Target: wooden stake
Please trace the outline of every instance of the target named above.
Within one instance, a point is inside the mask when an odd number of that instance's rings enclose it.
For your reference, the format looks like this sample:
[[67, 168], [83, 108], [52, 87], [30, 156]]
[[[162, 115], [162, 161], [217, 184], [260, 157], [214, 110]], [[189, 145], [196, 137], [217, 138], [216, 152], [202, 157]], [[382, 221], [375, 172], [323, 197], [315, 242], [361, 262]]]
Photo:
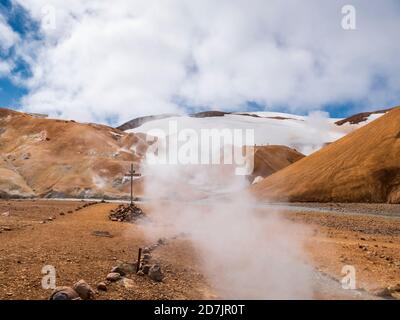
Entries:
[[140, 262], [141, 258], [142, 248], [139, 248], [138, 254], [137, 265], [136, 272], [138, 272], [140, 268]]
[[140, 173], [136, 173], [136, 170], [135, 172], [134, 167], [132, 163], [130, 171], [124, 176], [130, 177], [130, 204], [133, 205], [133, 177], [140, 177], [141, 175]]

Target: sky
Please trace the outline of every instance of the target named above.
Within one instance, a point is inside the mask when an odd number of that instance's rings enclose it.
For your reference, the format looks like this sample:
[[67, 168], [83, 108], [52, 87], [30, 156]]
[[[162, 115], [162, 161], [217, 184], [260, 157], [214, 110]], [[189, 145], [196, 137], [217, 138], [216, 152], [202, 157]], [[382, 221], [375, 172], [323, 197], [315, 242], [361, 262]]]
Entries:
[[[347, 1], [335, 0], [208, 0], [195, 1], [175, 0], [68, 0], [0, 0], [0, 106], [47, 114], [51, 116], [112, 124], [119, 124], [138, 116], [165, 113], [184, 113], [207, 110], [239, 111], [256, 110], [279, 111], [303, 114], [316, 110], [325, 110], [335, 117], [343, 117], [360, 111], [382, 109], [400, 104], [400, 67], [398, 34], [400, 30], [400, 2], [396, 0]], [[349, 3], [355, 11], [341, 11]]]

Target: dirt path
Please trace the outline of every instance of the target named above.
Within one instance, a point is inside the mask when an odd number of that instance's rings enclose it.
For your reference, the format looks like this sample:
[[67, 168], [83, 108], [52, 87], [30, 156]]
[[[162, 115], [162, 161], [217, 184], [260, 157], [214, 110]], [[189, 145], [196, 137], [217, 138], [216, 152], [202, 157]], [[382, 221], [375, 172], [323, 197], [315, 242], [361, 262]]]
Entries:
[[[47, 299], [50, 292], [41, 288], [42, 266], [49, 265], [55, 266], [57, 273], [57, 285], [71, 285], [80, 279], [84, 279], [95, 288], [97, 282], [104, 280], [113, 265], [117, 264], [116, 260], [127, 261], [133, 261], [136, 257], [138, 248], [144, 246], [157, 239], [146, 239], [141, 228], [133, 224], [111, 222], [107, 217], [110, 210], [116, 207], [116, 204], [97, 204], [78, 211], [61, 216], [57, 215], [56, 219], [43, 224], [39, 221], [33, 222], [21, 228], [0, 234], [0, 299]], [[179, 239], [154, 251], [154, 257], [164, 266], [166, 277], [164, 283], [156, 283], [147, 278], [134, 275], [134, 285], [127, 289], [118, 284], [112, 284], [109, 288], [108, 292], [99, 294], [98, 298], [103, 299], [184, 299], [204, 298], [207, 291], [203, 277], [193, 265], [195, 258], [189, 242], [184, 239]], [[108, 231], [113, 238], [93, 236], [92, 231]]]

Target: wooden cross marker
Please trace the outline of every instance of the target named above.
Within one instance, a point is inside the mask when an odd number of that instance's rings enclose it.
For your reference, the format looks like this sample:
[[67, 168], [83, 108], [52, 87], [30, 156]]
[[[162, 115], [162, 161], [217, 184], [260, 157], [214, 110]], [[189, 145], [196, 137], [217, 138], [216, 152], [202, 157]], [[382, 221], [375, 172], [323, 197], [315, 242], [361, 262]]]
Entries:
[[131, 166], [131, 168], [129, 172], [126, 174], [125, 175], [126, 177], [130, 177], [130, 183], [131, 181], [130, 188], [130, 200], [131, 206], [133, 203], [133, 177], [140, 177], [141, 175], [140, 173], [136, 173], [136, 171], [132, 168], [134, 168], [132, 163]]

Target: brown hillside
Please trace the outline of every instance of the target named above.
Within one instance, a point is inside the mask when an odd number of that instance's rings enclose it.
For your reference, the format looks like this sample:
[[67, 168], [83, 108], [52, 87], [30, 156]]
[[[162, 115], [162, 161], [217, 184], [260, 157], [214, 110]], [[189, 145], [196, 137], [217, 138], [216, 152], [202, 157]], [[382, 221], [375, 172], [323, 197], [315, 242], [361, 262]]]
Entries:
[[397, 107], [380, 118], [340, 139], [317, 152], [272, 175], [250, 189], [260, 198], [278, 201], [357, 202], [379, 202], [400, 203], [400, 107]]
[[259, 177], [257, 176], [265, 177], [269, 176], [278, 171], [284, 168], [305, 157], [304, 155], [296, 150], [286, 146], [278, 145], [270, 145], [266, 146], [256, 146], [254, 154], [254, 171], [251, 177]]
[[144, 135], [129, 134], [103, 125], [83, 124], [70, 121], [37, 118], [26, 114], [5, 109], [0, 109], [0, 197], [28, 197], [32, 196], [53, 197], [119, 197], [128, 195], [129, 183], [123, 180], [123, 176], [133, 162], [138, 165], [147, 147]]

